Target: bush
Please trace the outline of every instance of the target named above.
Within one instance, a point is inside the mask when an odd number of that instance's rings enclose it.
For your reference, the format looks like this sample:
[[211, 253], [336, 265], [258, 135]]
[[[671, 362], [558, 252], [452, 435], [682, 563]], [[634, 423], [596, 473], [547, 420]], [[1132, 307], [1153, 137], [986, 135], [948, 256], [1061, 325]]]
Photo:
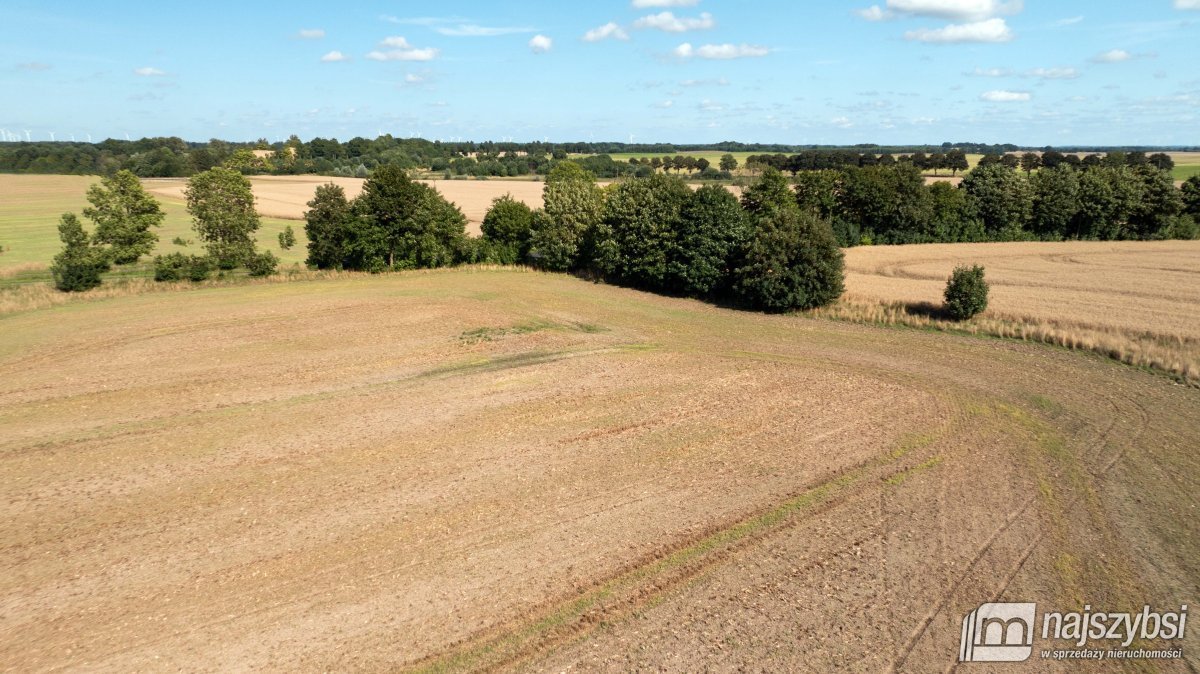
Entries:
[[984, 311], [987, 307], [989, 286], [984, 277], [984, 268], [978, 265], [970, 267], [961, 264], [954, 269], [951, 276], [948, 280], [944, 295], [946, 310], [951, 317], [959, 321], [966, 320]]
[[541, 269], [549, 271], [568, 271], [573, 266], [578, 255], [579, 235], [569, 223], [562, 221], [557, 221], [541, 209], [533, 212], [529, 258], [530, 263]]
[[528, 253], [533, 215], [532, 210], [524, 203], [513, 199], [511, 195], [507, 194], [493, 200], [492, 205], [482, 221], [481, 228], [483, 239], [491, 244], [491, 249], [488, 254], [492, 261], [502, 264], [515, 264], [524, 260]]
[[154, 258], [154, 279], [161, 282], [186, 280], [194, 282], [205, 281], [209, 276], [213, 268], [211, 260], [206, 257], [191, 255], [186, 255], [177, 252], [166, 255], [161, 255]]
[[278, 238], [279, 247], [283, 250], [289, 250], [296, 242], [295, 234], [291, 225], [287, 225], [283, 231], [279, 233]]
[[246, 264], [250, 276], [255, 277], [264, 277], [275, 273], [279, 261], [277, 257], [269, 251], [264, 251], [250, 256], [247, 260]]
[[62, 216], [58, 226], [60, 238], [64, 244], [64, 248], [54, 259], [50, 268], [56, 288], [65, 292], [80, 292], [92, 289], [101, 284], [101, 275], [110, 268], [108, 252], [104, 249], [90, 244], [90, 238], [73, 213], [67, 213]]

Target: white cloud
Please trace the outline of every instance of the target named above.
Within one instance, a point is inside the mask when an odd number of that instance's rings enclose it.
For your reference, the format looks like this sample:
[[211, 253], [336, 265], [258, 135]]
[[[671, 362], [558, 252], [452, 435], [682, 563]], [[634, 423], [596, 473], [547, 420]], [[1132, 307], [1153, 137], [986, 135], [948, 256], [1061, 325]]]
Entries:
[[969, 42], [986, 43], [998, 43], [1011, 41], [1014, 36], [1003, 18], [993, 18], [986, 20], [964, 24], [951, 24], [939, 29], [919, 29], [906, 32], [904, 37], [909, 40], [933, 43], [965, 43]]
[[1000, 90], [993, 90], [985, 92], [980, 96], [981, 100], [992, 102], [1022, 102], [1031, 100], [1032, 96], [1027, 92]]
[[610, 22], [601, 26], [586, 32], [582, 39], [589, 42], [595, 42], [610, 38], [620, 40], [628, 40], [629, 36], [619, 25], [614, 22]]
[[726, 78], [722, 77], [721, 78], [709, 79], [692, 79], [681, 81], [679, 84], [684, 87], [711, 86], [727, 86], [731, 83]]
[[1174, 0], [1174, 8], [1182, 10], [1200, 10], [1200, 0]]
[[490, 27], [473, 24], [460, 24], [454, 27], [443, 26], [435, 28], [436, 32], [446, 36], [463, 37], [486, 37], [535, 32], [533, 28], [529, 27]]
[[341, 62], [348, 61], [349, 57], [341, 52], [336, 50], [327, 53], [321, 57], [320, 61], [328, 63], [335, 62]]
[[632, 0], [631, 5], [635, 8], [641, 9], [648, 8], [687, 7], [695, 6], [700, 0]]
[[873, 5], [867, 8], [857, 9], [853, 12], [865, 20], [874, 22], [890, 20], [894, 17], [894, 13], [884, 9], [877, 5]]
[[154, 77], [165, 76], [166, 72], [157, 68], [151, 67], [142, 67], [136, 69], [133, 71], [136, 75], [144, 77]]
[[848, 129], [854, 126], [853, 122], [848, 118], [844, 116], [840, 116], [832, 119], [830, 123], [840, 128], [844, 129]]
[[699, 110], [710, 112], [716, 112], [724, 110], [725, 106], [709, 99], [705, 99], [699, 103]]
[[667, 109], [672, 107], [675, 101], [669, 100], [665, 100], [655, 104], [653, 107], [661, 109]]
[[706, 59], [716, 59], [723, 60], [747, 57], [762, 57], [770, 54], [770, 49], [765, 47], [745, 44], [737, 45], [727, 43], [718, 45], [711, 44], [694, 47], [689, 43], [683, 43], [673, 50], [673, 55], [680, 58], [687, 58], [696, 57]]
[[1056, 27], [1060, 27], [1077, 24], [1083, 21], [1085, 17], [1081, 15], [1077, 16], [1066, 18], [1057, 21], [1052, 24]]
[[410, 43], [403, 36], [390, 36], [380, 42], [380, 46], [395, 49], [410, 49], [411, 47]]
[[468, 19], [459, 16], [439, 17], [398, 17], [390, 15], [381, 15], [380, 20], [390, 23], [401, 25], [410, 25], [431, 26], [439, 24], [460, 23], [468, 21]]
[[1068, 67], [1056, 67], [1054, 68], [1036, 68], [1025, 72], [1026, 76], [1049, 80], [1068, 79], [1077, 79], [1081, 74], [1077, 69]]
[[528, 45], [532, 52], [536, 54], [545, 53], [551, 50], [553, 46], [553, 40], [545, 35], [538, 34], [531, 38]]
[[366, 57], [371, 60], [384, 62], [389, 61], [427, 61], [435, 59], [439, 55], [439, 50], [434, 48], [408, 49], [398, 49], [383, 51], [373, 51], [368, 53]]
[[1000, 0], [887, 0], [887, 8], [896, 12], [913, 16], [932, 17], [955, 21], [977, 22], [1000, 15], [1009, 15], [1019, 13], [1023, 8], [1023, 0], [1011, 0], [1007, 2]]
[[1135, 56], [1129, 52], [1121, 49], [1113, 49], [1094, 56], [1091, 60], [1096, 63], [1117, 63], [1130, 60]]
[[1012, 75], [1012, 71], [1007, 69], [999, 68], [983, 68], [977, 67], [971, 72], [966, 74], [971, 76], [980, 77], [1006, 77]]
[[422, 76], [410, 73], [405, 76], [405, 83], [410, 84], [419, 84], [424, 82], [426, 80]]
[[684, 32], [692, 30], [700, 30], [711, 29], [715, 24], [712, 15], [706, 12], [694, 18], [690, 17], [677, 17], [671, 12], [665, 11], [660, 13], [639, 18], [633, 24], [635, 28], [644, 29], [656, 29], [668, 32]]
[[297, 34], [298, 37], [304, 39], [320, 39], [326, 36], [325, 30], [321, 29], [300, 29]]

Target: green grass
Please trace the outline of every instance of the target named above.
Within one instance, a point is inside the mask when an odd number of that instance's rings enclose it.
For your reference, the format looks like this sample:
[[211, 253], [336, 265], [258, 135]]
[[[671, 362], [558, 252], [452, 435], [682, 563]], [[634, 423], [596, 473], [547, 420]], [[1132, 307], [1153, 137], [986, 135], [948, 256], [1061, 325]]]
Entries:
[[[62, 246], [58, 238], [57, 224], [62, 212], [75, 212], [89, 232], [93, 224], [82, 216], [82, 209], [88, 205], [85, 196], [88, 186], [99, 179], [95, 177], [71, 176], [28, 176], [0, 175], [0, 188], [7, 197], [0, 202], [0, 245], [4, 249], [0, 256], [0, 285], [49, 279], [45, 269]], [[304, 263], [307, 243], [302, 222], [273, 218], [261, 218], [261, 227], [256, 236], [259, 248], [273, 253], [280, 258], [281, 267]], [[164, 225], [156, 230], [159, 240], [154, 254], [177, 252], [203, 254], [203, 249], [192, 227], [192, 222], [183, 202], [158, 198], [166, 214]], [[277, 236], [288, 225], [292, 225], [297, 241], [289, 251], [280, 250]], [[151, 274], [149, 264], [139, 264], [126, 269], [110, 272], [113, 277]], [[171, 242], [177, 237], [192, 241], [190, 246], [182, 247]]]
[[1178, 181], [1183, 181], [1195, 176], [1200, 176], [1200, 164], [1177, 164], [1172, 171], [1172, 177]]

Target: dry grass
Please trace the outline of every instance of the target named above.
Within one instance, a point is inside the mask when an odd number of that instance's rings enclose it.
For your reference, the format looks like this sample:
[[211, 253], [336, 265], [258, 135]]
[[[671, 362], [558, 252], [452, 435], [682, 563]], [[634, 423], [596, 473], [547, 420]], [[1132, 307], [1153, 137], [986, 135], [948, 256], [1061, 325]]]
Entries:
[[[1093, 242], [962, 244], [863, 247], [847, 250], [847, 295], [837, 306], [818, 312], [829, 317], [867, 322], [951, 329], [1035, 341], [1099, 353], [1130, 364], [1155, 368], [1194, 382], [1200, 379], [1200, 320], [1200, 241], [1172, 242]], [[956, 264], [982, 264], [991, 287], [989, 310], [973, 321], [961, 324], [942, 319], [937, 311], [946, 279]]]

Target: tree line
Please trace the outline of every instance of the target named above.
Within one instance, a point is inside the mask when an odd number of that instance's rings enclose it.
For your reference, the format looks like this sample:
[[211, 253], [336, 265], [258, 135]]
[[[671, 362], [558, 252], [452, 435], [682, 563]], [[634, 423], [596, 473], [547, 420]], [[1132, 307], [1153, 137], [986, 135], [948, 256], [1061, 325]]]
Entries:
[[382, 167], [367, 180], [361, 196], [348, 200], [342, 188], [331, 184], [318, 188], [306, 215], [310, 266], [321, 269], [384, 270], [485, 262], [508, 264], [523, 263], [551, 271], [570, 271], [645, 290], [731, 302], [764, 311], [781, 311], [825, 305], [840, 296], [843, 286], [843, 260], [829, 222], [814, 212], [801, 208], [785, 176], [770, 169], [738, 199], [722, 186], [710, 185], [693, 191], [680, 177], [661, 174], [634, 177], [601, 189], [593, 175], [575, 162], [563, 161], [553, 168], [544, 183], [544, 208], [535, 210], [507, 196], [496, 199], [482, 222], [482, 238], [467, 238], [463, 214], [432, 188], [412, 180], [401, 168]]

